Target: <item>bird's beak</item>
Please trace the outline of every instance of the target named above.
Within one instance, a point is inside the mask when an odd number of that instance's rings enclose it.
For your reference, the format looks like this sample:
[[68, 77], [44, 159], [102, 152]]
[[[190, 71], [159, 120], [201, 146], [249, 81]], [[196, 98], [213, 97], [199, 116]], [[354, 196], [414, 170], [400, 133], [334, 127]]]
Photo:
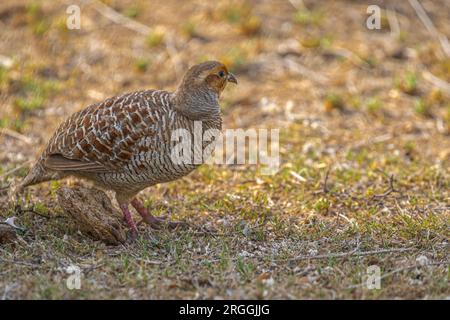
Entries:
[[238, 84], [237, 78], [231, 73], [228, 73], [227, 77], [227, 81], [230, 82], [235, 83], [233, 84]]

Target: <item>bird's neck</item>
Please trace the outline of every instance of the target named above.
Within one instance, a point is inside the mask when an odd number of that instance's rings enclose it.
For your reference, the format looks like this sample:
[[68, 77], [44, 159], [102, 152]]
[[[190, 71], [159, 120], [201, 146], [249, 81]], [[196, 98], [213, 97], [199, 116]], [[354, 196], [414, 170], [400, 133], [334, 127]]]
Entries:
[[206, 121], [211, 120], [215, 120], [221, 117], [218, 94], [207, 88], [189, 88], [189, 90], [178, 89], [177, 91], [173, 93], [171, 101], [174, 108], [186, 117], [192, 120]]

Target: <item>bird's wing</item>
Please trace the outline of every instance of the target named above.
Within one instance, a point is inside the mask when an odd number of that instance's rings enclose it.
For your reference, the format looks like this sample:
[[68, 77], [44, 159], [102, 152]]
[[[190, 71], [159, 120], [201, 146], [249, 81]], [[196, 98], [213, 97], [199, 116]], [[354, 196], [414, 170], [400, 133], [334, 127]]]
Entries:
[[86, 162], [82, 160], [76, 160], [67, 158], [60, 154], [50, 154], [45, 160], [44, 164], [46, 168], [57, 171], [79, 171], [95, 173], [107, 172], [111, 170], [107, 167], [98, 163]]
[[74, 171], [90, 173], [113, 172], [121, 172], [136, 152], [147, 151], [141, 142], [146, 138], [156, 134], [169, 110], [169, 93], [162, 91], [153, 91], [149, 90], [127, 94], [109, 99], [97, 104], [92, 105], [76, 113], [63, 122], [50, 140], [44, 153], [44, 164], [48, 169], [60, 171]]

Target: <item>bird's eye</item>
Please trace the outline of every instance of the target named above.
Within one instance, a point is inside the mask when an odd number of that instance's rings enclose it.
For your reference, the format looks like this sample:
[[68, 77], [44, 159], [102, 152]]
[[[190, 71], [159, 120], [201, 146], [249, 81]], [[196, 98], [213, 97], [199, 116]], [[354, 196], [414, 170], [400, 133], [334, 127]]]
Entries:
[[223, 78], [225, 76], [225, 72], [222, 70], [220, 71], [219, 71], [218, 75]]

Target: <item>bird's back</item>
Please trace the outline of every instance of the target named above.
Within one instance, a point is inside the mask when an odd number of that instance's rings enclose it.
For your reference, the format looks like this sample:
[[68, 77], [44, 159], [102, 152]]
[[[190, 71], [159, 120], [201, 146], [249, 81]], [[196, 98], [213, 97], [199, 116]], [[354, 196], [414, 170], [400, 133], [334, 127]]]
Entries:
[[47, 160], [47, 165], [54, 168], [53, 162], [48, 159], [55, 155], [60, 155], [68, 159], [93, 164], [93, 171], [99, 171], [120, 170], [131, 158], [138, 147], [139, 141], [145, 137], [157, 134], [160, 128], [164, 127], [168, 119], [174, 116], [169, 100], [170, 94], [165, 91], [148, 90], [125, 94], [108, 99], [100, 103], [94, 104], [74, 114], [63, 122], [49, 141], [42, 156]]

